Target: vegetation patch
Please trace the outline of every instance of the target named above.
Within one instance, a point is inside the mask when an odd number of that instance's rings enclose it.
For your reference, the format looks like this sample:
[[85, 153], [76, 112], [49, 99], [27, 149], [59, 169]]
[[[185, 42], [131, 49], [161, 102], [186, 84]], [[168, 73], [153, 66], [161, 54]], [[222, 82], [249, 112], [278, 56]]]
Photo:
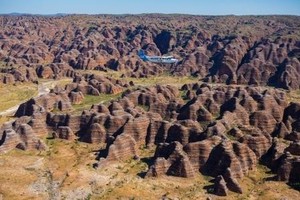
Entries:
[[81, 104], [73, 105], [74, 111], [72, 112], [76, 113], [79, 113], [83, 111], [84, 110], [88, 109], [93, 105], [103, 103], [103, 104], [107, 104], [111, 101], [117, 99], [121, 97], [122, 93], [117, 93], [119, 94], [100, 94], [100, 96], [89, 95], [85, 95], [84, 99]]
[[171, 85], [181, 87], [183, 84], [194, 83], [198, 81], [198, 77], [188, 76], [178, 76], [172, 75], [169, 73], [164, 73], [159, 75], [151, 76], [145, 78], [121, 77], [122, 74], [126, 72], [122, 71], [116, 71], [108, 69], [107, 70], [106, 72], [94, 70], [77, 70], [83, 73], [99, 74], [100, 75], [111, 77], [117, 79], [125, 80], [129, 82], [131, 81], [137, 86], [152, 86], [157, 84], [162, 85]]
[[289, 102], [300, 102], [300, 90], [290, 90], [292, 91], [287, 91], [287, 97]]
[[1, 95], [0, 102], [0, 112], [6, 110], [23, 102], [32, 97], [33, 97], [38, 94], [38, 87], [36, 84], [30, 83], [22, 83], [14, 85], [4, 84], [0, 84], [0, 97]]

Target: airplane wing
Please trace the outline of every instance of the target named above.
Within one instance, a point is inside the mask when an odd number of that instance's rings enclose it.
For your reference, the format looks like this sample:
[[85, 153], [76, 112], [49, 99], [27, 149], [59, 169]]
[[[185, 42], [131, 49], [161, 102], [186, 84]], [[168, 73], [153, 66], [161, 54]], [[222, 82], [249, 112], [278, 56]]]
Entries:
[[162, 56], [163, 59], [170, 59], [174, 58], [174, 56]]

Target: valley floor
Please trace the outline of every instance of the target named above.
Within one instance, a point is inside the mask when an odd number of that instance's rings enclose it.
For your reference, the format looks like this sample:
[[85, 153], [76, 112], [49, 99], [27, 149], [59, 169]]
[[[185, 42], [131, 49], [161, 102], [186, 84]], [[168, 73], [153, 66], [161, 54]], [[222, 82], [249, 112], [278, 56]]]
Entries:
[[154, 152], [153, 148], [149, 150], [141, 147], [142, 154], [140, 160], [136, 160], [130, 159], [123, 163], [115, 163], [95, 169], [93, 167], [95, 159], [95, 154], [99, 149], [99, 145], [93, 145], [84, 143], [55, 139], [44, 139], [49, 149], [43, 152], [37, 151], [28, 151], [14, 150], [4, 155], [0, 155], [0, 194], [5, 199], [159, 199], [163, 198], [172, 199], [205, 199], [209, 197], [213, 199], [288, 199], [293, 200], [298, 198], [300, 193], [282, 182], [271, 181], [272, 174], [265, 167], [260, 166], [249, 174], [240, 182], [244, 190], [244, 194], [229, 193], [228, 197], [220, 197], [210, 194], [211, 178], [199, 174], [193, 179], [165, 176], [157, 178], [143, 178], [144, 172], [147, 172], [149, 158]]

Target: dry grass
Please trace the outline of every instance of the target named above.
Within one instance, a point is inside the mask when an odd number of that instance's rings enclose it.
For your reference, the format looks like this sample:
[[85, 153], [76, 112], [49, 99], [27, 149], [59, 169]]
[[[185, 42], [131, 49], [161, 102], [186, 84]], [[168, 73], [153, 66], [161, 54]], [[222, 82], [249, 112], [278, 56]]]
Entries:
[[85, 96], [83, 102], [79, 104], [75, 105], [73, 105], [73, 109], [74, 109], [72, 113], [75, 114], [81, 113], [84, 110], [88, 109], [93, 105], [102, 103], [106, 104], [112, 100], [119, 98], [122, 94], [123, 93], [119, 93], [117, 94], [100, 94], [100, 96], [86, 95]]
[[[18, 83], [13, 85], [9, 84], [1, 84], [0, 82], [0, 112], [5, 111], [21, 103], [26, 101], [31, 98], [36, 96], [38, 93], [38, 85], [31, 83], [27, 82], [29, 83]], [[67, 84], [72, 82], [72, 79], [66, 78], [64, 79], [58, 80], [40, 79], [38, 83], [43, 84], [48, 88], [54, 88], [55, 85], [64, 86]], [[12, 119], [10, 116], [1, 116], [0, 114], [0, 125], [4, 124], [3, 123]]]
[[300, 90], [293, 90], [288, 92], [287, 93], [287, 97], [289, 102], [296, 102], [300, 103]]
[[[18, 83], [14, 85], [6, 84], [0, 84], [0, 97], [1, 95], [0, 102], [0, 112], [10, 108], [23, 102], [37, 95], [38, 93], [38, 87], [36, 84], [30, 83]], [[52, 88], [56, 85], [59, 85], [63, 86], [72, 81], [72, 79], [63, 79], [55, 81], [51, 80], [42, 79], [38, 81], [40, 82], [39, 83], [45, 84], [48, 88]]]
[[139, 149], [141, 160], [136, 160], [130, 159], [124, 162], [116, 162], [101, 166], [96, 170], [91, 167], [95, 160], [95, 152], [104, 145], [89, 144], [71, 141], [59, 140], [46, 140], [49, 149], [43, 152], [35, 151], [26, 151], [14, 150], [4, 155], [0, 155], [0, 196], [3, 195], [4, 199], [48, 199], [53, 196], [63, 199], [160, 199], [164, 197], [172, 199], [205, 199], [210, 196], [213, 199], [297, 199], [299, 192], [289, 188], [289, 186], [282, 182], [266, 181], [263, 179], [273, 174], [267, 174], [267, 169], [260, 166], [243, 179], [239, 181], [243, 188], [244, 194], [238, 194], [230, 192], [226, 198], [213, 195], [202, 188], [212, 184], [208, 181], [212, 178], [197, 174], [195, 178], [190, 179], [167, 176], [156, 178], [141, 178], [140, 174], [147, 171], [148, 167], [145, 159], [153, 155], [155, 148], [147, 149], [142, 147]]
[[9, 116], [0, 116], [0, 127], [6, 122], [7, 122], [16, 118]]
[[285, 199], [290, 200], [299, 198], [300, 192], [290, 188], [290, 186], [289, 186], [283, 182], [272, 181], [272, 177], [276, 176], [275, 175], [275, 174], [270, 173], [270, 170], [264, 166], [258, 165], [255, 171], [251, 171], [248, 176], [241, 180], [240, 183], [243, 189], [244, 194], [233, 194], [234, 199], [257, 199], [261, 200], [268, 199]]
[[71, 83], [72, 83], [72, 79], [70, 78], [65, 78], [57, 80], [49, 79], [41, 79], [37, 80], [39, 81], [39, 84], [44, 84], [47, 88], [51, 89], [55, 87], [57, 85], [63, 87], [68, 84]]
[[1, 95], [0, 102], [0, 112], [19, 104], [24, 101], [36, 95], [37, 95], [37, 85], [32, 83], [21, 83], [14, 85], [0, 84], [0, 97]]
[[[84, 179], [81, 180], [79, 171], [82, 166], [87, 172], [86, 176], [89, 176], [93, 169], [89, 166], [95, 157], [92, 152], [98, 148], [95, 146], [85, 144], [59, 140], [49, 140], [45, 142], [50, 148], [46, 151], [41, 152], [37, 151], [26, 151], [14, 150], [4, 155], [0, 155], [0, 183], [0, 192], [4, 197], [4, 199], [53, 199], [49, 197], [63, 197], [63, 191], [64, 189], [68, 190], [72, 184], [72, 189], [76, 189], [81, 184], [89, 188], [89, 183]], [[76, 199], [74, 197], [68, 199]]]
[[148, 78], [126, 78], [127, 81], [133, 81], [135, 85], [139, 86], [150, 86], [158, 84], [161, 85], [171, 85], [179, 87], [181, 87], [183, 84], [194, 83], [198, 81], [198, 79], [194, 77], [186, 76], [181, 77], [177, 76], [163, 75], [159, 75], [161, 76], [152, 76]]
[[181, 76], [183, 77], [171, 75], [166, 73], [159, 75], [155, 76], [151, 76], [147, 78], [134, 78], [128, 77], [124, 78], [120, 78], [121, 76], [124, 72], [120, 71], [117, 71], [109, 70], [106, 72], [99, 71], [95, 70], [79, 70], [80, 72], [85, 73], [97, 74], [106, 76], [114, 78], [129, 81], [127, 82], [131, 81], [137, 86], [152, 86], [157, 84], [162, 85], [170, 85], [181, 86], [184, 84], [190, 83], [194, 83], [198, 81], [198, 78], [190, 76]]

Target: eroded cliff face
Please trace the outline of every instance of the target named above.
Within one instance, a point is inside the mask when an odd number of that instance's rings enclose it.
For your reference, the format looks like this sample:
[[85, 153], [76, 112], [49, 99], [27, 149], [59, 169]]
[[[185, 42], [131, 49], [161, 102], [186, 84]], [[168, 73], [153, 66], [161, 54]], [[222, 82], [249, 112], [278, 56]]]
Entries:
[[[146, 77], [166, 72], [181, 76], [195, 75], [208, 82], [212, 82], [232, 84], [267, 85], [288, 89], [296, 89], [300, 88], [299, 77], [300, 64], [299, 59], [299, 17], [286, 16], [252, 17], [236, 17], [232, 16], [222, 17], [214, 17], [171, 15], [113, 16], [81, 16], [72, 15], [63, 17], [48, 17], [26, 16], [15, 17], [1, 16], [0, 47], [0, 59], [2, 64], [0, 80], [4, 83], [13, 83], [17, 81], [37, 81], [37, 77], [57, 79], [64, 76], [74, 77], [76, 73], [73, 69], [95, 69], [104, 71], [109, 69], [123, 72], [123, 76], [138, 77]], [[162, 66], [141, 61], [136, 54], [139, 49], [144, 49], [150, 55], [172, 54], [181, 61], [175, 65]]]

